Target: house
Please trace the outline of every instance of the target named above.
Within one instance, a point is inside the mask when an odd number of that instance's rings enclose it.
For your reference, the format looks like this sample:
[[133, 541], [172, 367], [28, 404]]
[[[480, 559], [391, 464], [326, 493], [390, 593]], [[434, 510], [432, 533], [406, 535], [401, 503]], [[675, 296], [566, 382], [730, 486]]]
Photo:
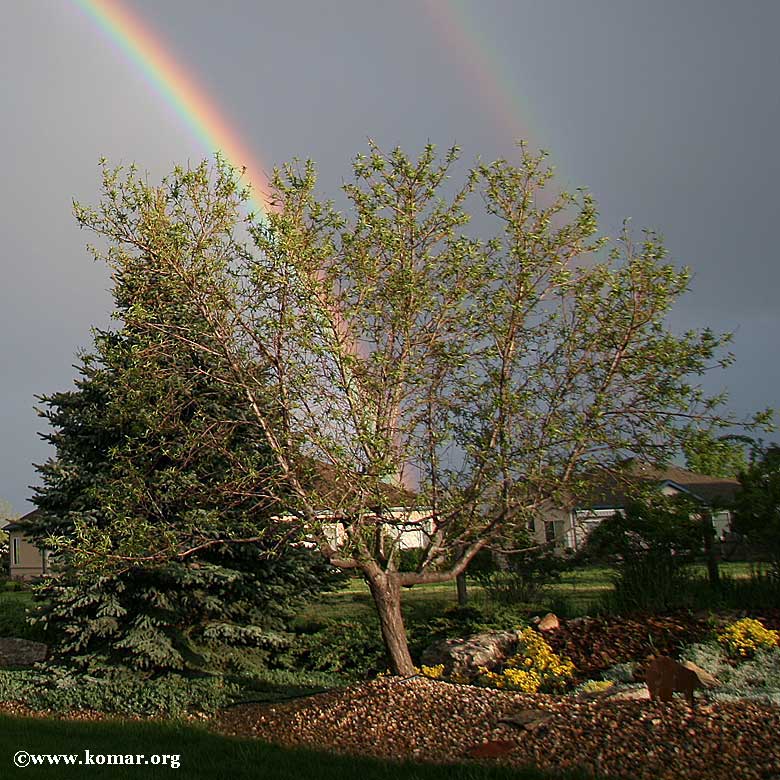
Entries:
[[530, 532], [537, 543], [552, 543], [558, 548], [575, 551], [581, 549], [591, 531], [605, 518], [625, 509], [637, 488], [655, 486], [666, 495], [685, 494], [711, 513], [716, 538], [722, 540], [730, 531], [732, 513], [726, 508], [733, 500], [740, 486], [738, 480], [698, 474], [676, 466], [661, 468], [632, 460], [620, 474], [604, 472], [594, 476], [578, 496], [572, 496], [567, 507], [549, 505], [531, 525]]
[[[332, 466], [320, 461], [310, 461], [311, 469], [305, 480], [309, 488], [320, 504], [317, 515], [322, 524], [322, 532], [331, 547], [338, 550], [347, 540], [345, 525], [338, 517], [344, 516], [344, 508], [352, 505], [358, 498], [361, 475], [357, 474], [349, 477]], [[384, 508], [383, 513], [388, 520], [382, 524], [382, 536], [395, 545], [398, 550], [419, 549], [427, 545], [433, 532], [433, 520], [430, 510], [418, 506], [416, 493], [395, 482], [380, 482], [377, 487]], [[370, 509], [365, 516], [370, 520], [372, 515]]]
[[41, 550], [30, 541], [26, 533], [26, 524], [37, 514], [37, 509], [18, 519], [7, 524], [2, 528], [9, 534], [9, 574], [11, 579], [22, 580], [30, 580], [48, 574], [50, 570], [48, 550]]

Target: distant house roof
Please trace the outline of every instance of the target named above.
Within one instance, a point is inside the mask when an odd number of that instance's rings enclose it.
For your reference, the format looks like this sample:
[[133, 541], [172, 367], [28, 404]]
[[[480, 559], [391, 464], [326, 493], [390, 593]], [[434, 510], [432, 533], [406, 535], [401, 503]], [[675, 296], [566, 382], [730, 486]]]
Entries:
[[604, 472], [593, 478], [588, 485], [575, 499], [576, 508], [624, 508], [637, 488], [654, 485], [661, 487], [667, 485], [686, 493], [696, 500], [708, 505], [732, 502], [741, 484], [735, 479], [698, 474], [677, 466], [668, 466], [661, 468], [637, 461], [631, 461], [619, 472]]
[[18, 530], [22, 530], [25, 528], [29, 521], [35, 518], [40, 514], [40, 510], [36, 509], [6, 524], [2, 529], [7, 532]]

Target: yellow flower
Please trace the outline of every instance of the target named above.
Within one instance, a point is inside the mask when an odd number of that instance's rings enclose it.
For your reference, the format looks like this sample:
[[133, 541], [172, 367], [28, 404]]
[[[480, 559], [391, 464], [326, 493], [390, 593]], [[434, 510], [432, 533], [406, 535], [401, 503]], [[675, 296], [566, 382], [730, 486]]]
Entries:
[[778, 644], [779, 632], [767, 629], [757, 620], [749, 618], [744, 618], [726, 627], [717, 637], [719, 643], [723, 646], [727, 653], [733, 657], [746, 658], [752, 657], [758, 649], [770, 649]]
[[434, 679], [441, 679], [443, 675], [444, 671], [444, 664], [436, 664], [438, 665], [430, 666], [422, 665], [420, 670], [422, 675], [429, 678]]
[[574, 671], [574, 664], [568, 659], [557, 656], [541, 635], [529, 627], [519, 633], [520, 651], [508, 660], [502, 673], [489, 672], [484, 667], [480, 670], [482, 683], [499, 688], [509, 688], [527, 693], [535, 693], [542, 689], [558, 689], [564, 687], [572, 678]]

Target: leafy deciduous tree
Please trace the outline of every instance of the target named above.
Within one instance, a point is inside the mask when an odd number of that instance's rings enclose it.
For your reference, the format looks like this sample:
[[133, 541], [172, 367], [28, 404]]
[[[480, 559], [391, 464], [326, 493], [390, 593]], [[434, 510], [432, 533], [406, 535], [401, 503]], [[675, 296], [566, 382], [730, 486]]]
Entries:
[[719, 477], [728, 477], [735, 478], [748, 467], [748, 458], [746, 454], [746, 448], [752, 449], [755, 445], [755, 441], [751, 437], [735, 434], [715, 436], [710, 432], [705, 430], [693, 430], [683, 444], [683, 451], [685, 456], [687, 468], [697, 473]]
[[[502, 161], [472, 168], [457, 189], [449, 181], [459, 154], [454, 148], [440, 161], [431, 145], [415, 161], [397, 149], [387, 155], [372, 145], [354, 164], [354, 180], [343, 187], [351, 209], [347, 217], [316, 197], [314, 165], [287, 165], [273, 174], [268, 219], [249, 226], [254, 249], [242, 245], [234, 213], [241, 198], [232, 173], [223, 166], [179, 172], [157, 189], [135, 176], [105, 169], [103, 198], [98, 209], [76, 208], [80, 223], [109, 241], [103, 256], [117, 275], [142, 262], [165, 283], [174, 284], [199, 324], [194, 333], [171, 324], [146, 304], [132, 305], [125, 315], [135, 328], [157, 336], [166, 355], [183, 348], [211, 356], [210, 377], [242, 396], [234, 415], [257, 428], [267, 442], [276, 469], [254, 483], [255, 494], [282, 502], [335, 566], [361, 571], [371, 590], [394, 673], [412, 673], [400, 604], [402, 587], [455, 579], [481, 549], [514, 537], [547, 501], [560, 499], [587, 469], [633, 456], [660, 463], [674, 455], [689, 424], [714, 418], [719, 399], [707, 399], [694, 379], [711, 365], [724, 339], [708, 331], [673, 334], [663, 324], [668, 311], [688, 286], [689, 274], [667, 263], [661, 241], [651, 232], [637, 245], [625, 231], [610, 249], [597, 235], [597, 208], [587, 192], [551, 194], [551, 168], [522, 144], [517, 165]], [[416, 571], [399, 571], [395, 552], [401, 530], [415, 524], [429, 531]], [[163, 549], [155, 535], [140, 532], [106, 550], [106, 557], [156, 555]], [[489, 240], [466, 235], [471, 199], [479, 197], [484, 209], [479, 231], [498, 228]], [[340, 490], [324, 492], [310, 473], [324, 463]], [[82, 525], [80, 543], [86, 551], [100, 545], [101, 531]], [[412, 487], [414, 492], [387, 491], [393, 480]], [[339, 520], [344, 532], [337, 545], [331, 529]]]

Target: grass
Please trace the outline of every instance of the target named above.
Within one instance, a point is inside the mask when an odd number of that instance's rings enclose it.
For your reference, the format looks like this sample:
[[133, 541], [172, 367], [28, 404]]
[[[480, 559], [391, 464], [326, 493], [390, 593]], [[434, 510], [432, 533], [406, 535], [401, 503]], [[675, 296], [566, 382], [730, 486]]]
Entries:
[[[558, 582], [549, 587], [544, 604], [517, 605], [530, 612], [539, 611], [551, 607], [571, 616], [583, 615], [596, 608], [603, 595], [613, 589], [612, 580], [615, 571], [608, 567], [591, 566], [565, 573]], [[375, 610], [366, 583], [359, 579], [351, 578], [345, 587], [335, 592], [325, 594], [301, 613], [297, 621], [299, 625], [320, 624], [330, 620], [375, 620]], [[440, 615], [447, 609], [457, 605], [456, 587], [454, 582], [415, 586], [403, 592], [403, 606], [405, 622], [423, 624]], [[0, 591], [0, 636], [14, 636], [33, 639], [38, 638], [34, 629], [25, 623], [26, 610], [32, 605], [32, 593], [28, 591]], [[750, 576], [752, 564], [727, 562], [720, 565], [721, 574], [726, 578], [742, 579]], [[469, 581], [468, 589], [469, 603], [477, 607], [484, 606], [485, 597], [481, 587]], [[705, 564], [695, 564], [687, 568], [697, 577], [706, 578]]]
[[[603, 566], [590, 566], [565, 573], [557, 583], [551, 585], [542, 604], [517, 605], [529, 612], [540, 611], [549, 608], [558, 609], [570, 617], [587, 614], [597, 608], [603, 596], [613, 590], [612, 578], [616, 570]], [[328, 620], [366, 620], [375, 618], [375, 611], [368, 588], [362, 580], [354, 578], [342, 589], [325, 595], [299, 615], [298, 624], [322, 623]], [[457, 605], [455, 582], [427, 584], [405, 590], [402, 595], [404, 616], [406, 623], [422, 623], [439, 616], [447, 609]], [[721, 575], [737, 580], [749, 578], [752, 564], [725, 562], [720, 564]], [[483, 589], [470, 581], [468, 585], [469, 603], [479, 607], [485, 604]], [[692, 564], [688, 569], [695, 577], [706, 578], [706, 565]]]
[[[200, 727], [174, 723], [105, 721], [87, 722], [20, 718], [3, 715], [0, 719], [0, 770], [5, 777], [18, 750], [36, 755], [49, 754], [76, 755], [76, 761], [83, 760], [85, 748], [93, 755], [165, 755], [179, 757], [181, 775], [195, 780], [228, 777], [234, 780], [264, 777], [280, 780], [298, 780], [303, 777], [315, 777], [322, 780], [446, 780], [479, 780], [491, 778], [498, 780], [541, 780], [558, 776], [532, 769], [518, 770], [480, 765], [437, 766], [342, 757], [308, 750], [279, 748], [257, 741], [218, 736]], [[60, 778], [154, 778], [171, 777], [171, 758], [168, 766], [92, 765], [86, 770], [81, 766], [46, 765], [29, 766], [23, 770], [25, 777], [55, 779]], [[573, 780], [590, 776], [576, 773], [565, 775]]]
[[[322, 598], [308, 607], [298, 618], [301, 623], [320, 623], [330, 620], [365, 620], [374, 617], [376, 613], [370, 593], [364, 581], [356, 579], [350, 579], [345, 587], [335, 592], [324, 594]], [[439, 615], [448, 608], [457, 605], [456, 587], [454, 582], [414, 586], [403, 591], [402, 600], [405, 621], [422, 622]], [[478, 589], [469, 587], [470, 593]]]
[[[544, 604], [518, 605], [530, 612], [543, 610], [549, 605], [564, 600], [567, 604], [567, 612], [572, 615], [585, 614], [599, 599], [603, 593], [612, 590], [611, 578], [613, 570], [606, 567], [589, 567], [564, 574], [559, 582], [550, 587]], [[329, 620], [365, 620], [375, 617], [374, 606], [366, 584], [362, 580], [351, 579], [345, 588], [326, 594], [299, 617], [299, 623], [320, 623]], [[404, 591], [402, 597], [404, 616], [406, 623], [422, 623], [439, 616], [447, 609], [458, 605], [455, 582], [419, 585]], [[481, 587], [469, 581], [468, 588], [469, 603], [479, 608], [485, 604], [485, 596]]]

